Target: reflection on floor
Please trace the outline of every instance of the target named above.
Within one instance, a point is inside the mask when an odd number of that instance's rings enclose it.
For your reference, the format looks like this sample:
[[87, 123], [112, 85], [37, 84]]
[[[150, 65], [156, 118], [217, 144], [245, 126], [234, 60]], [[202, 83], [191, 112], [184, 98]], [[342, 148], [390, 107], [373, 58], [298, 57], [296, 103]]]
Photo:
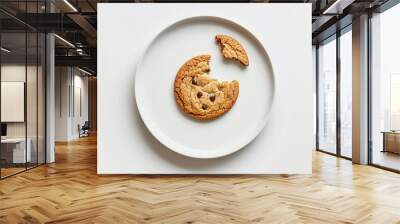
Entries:
[[0, 171], [1, 171], [1, 175], [0, 177], [3, 178], [13, 175], [26, 170], [37, 166], [37, 164], [35, 163], [27, 163], [25, 167], [25, 164], [7, 164], [9, 165], [2, 164], [3, 167], [2, 167]]
[[341, 150], [341, 155], [345, 157], [352, 158], [352, 149], [347, 147], [342, 147]]
[[400, 175], [395, 173], [369, 166], [356, 165], [347, 160], [318, 152], [313, 152], [313, 174], [309, 175], [160, 175], [96, 175], [96, 137], [89, 137], [65, 144], [56, 144], [56, 163], [42, 166], [0, 181], [0, 223], [161, 223], [283, 223], [400, 223]]
[[389, 152], [383, 152], [376, 150], [373, 154], [373, 164], [375, 164], [393, 169], [399, 170], [400, 172], [400, 155], [398, 154], [393, 153]]
[[25, 170], [25, 167], [22, 168], [18, 167], [16, 168], [1, 168], [1, 177], [3, 178], [14, 174]]

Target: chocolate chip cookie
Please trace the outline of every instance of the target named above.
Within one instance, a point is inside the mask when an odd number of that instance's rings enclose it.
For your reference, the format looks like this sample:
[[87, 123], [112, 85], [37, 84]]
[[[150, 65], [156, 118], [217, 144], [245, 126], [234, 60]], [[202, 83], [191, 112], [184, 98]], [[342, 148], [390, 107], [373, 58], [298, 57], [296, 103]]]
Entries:
[[221, 81], [211, 78], [209, 74], [210, 70], [210, 64], [211, 55], [199, 55], [189, 60], [182, 65], [177, 73], [174, 84], [174, 93], [176, 101], [182, 111], [193, 118], [201, 120], [212, 120], [224, 114], [230, 110], [236, 102], [239, 92], [239, 85], [238, 81], [234, 80], [230, 82], [226, 81]]
[[245, 66], [249, 66], [249, 60], [246, 52], [242, 45], [235, 39], [232, 37], [225, 35], [217, 35], [216, 34], [215, 39], [217, 43], [220, 47], [222, 53], [225, 58], [229, 59], [233, 59], [238, 61]]

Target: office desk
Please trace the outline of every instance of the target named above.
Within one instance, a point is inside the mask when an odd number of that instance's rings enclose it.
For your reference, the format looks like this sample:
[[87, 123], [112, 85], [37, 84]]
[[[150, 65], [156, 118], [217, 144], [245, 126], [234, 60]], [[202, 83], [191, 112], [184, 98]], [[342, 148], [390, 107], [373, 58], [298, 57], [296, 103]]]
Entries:
[[1, 153], [2, 159], [6, 159], [6, 163], [20, 163], [31, 162], [31, 145], [32, 143], [30, 138], [27, 138], [27, 142], [26, 153], [25, 152], [25, 138], [8, 138], [4, 139], [1, 139]]
[[383, 152], [390, 152], [398, 154], [400, 154], [400, 132], [384, 131], [383, 133], [382, 131], [383, 137]]

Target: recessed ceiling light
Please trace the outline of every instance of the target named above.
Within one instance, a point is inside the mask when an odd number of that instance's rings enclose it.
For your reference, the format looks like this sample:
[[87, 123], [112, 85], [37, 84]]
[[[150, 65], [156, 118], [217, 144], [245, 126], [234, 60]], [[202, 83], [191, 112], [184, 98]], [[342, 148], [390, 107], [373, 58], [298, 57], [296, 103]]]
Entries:
[[64, 3], [68, 5], [73, 11], [78, 12], [78, 11], [68, 0], [64, 0]]
[[356, 0], [337, 0], [331, 4], [328, 8], [324, 10], [322, 14], [342, 14], [344, 9], [354, 2]]
[[60, 36], [56, 34], [53, 35], [65, 43], [73, 48], [75, 48], [75, 45], [74, 45], [70, 42]]
[[1, 49], [0, 47], [1, 51], [3, 51], [7, 53], [10, 53], [12, 51], [4, 47], [1, 47]]
[[90, 76], [91, 76], [93, 75], [89, 72], [78, 67], [78, 71], [79, 70], [84, 73]]

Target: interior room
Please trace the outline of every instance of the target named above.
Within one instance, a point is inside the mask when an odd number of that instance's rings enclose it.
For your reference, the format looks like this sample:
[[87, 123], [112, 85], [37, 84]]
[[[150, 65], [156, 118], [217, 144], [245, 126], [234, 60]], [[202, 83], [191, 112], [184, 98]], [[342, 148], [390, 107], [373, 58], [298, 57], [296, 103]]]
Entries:
[[2, 46], [7, 46], [2, 48], [1, 65], [1, 132], [2, 136], [1, 153], [1, 177], [7, 177], [35, 167], [45, 162], [45, 116], [44, 112], [45, 108], [45, 76], [44, 71], [45, 59], [44, 54], [45, 36], [31, 29], [24, 32], [16, 31], [1, 34], [1, 40]]
[[400, 55], [400, 2], [396, 0], [242, 0], [223, 1], [114, 0], [1, 0], [0, 5], [0, 223], [306, 223], [400, 223]]

